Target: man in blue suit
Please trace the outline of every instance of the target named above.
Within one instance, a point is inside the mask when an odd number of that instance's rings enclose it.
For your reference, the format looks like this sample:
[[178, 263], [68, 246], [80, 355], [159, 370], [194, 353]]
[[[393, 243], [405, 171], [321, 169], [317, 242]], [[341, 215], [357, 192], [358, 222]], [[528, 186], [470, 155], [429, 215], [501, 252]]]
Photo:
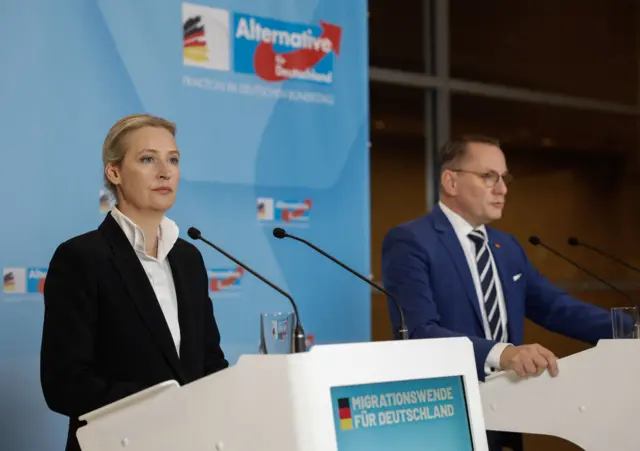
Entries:
[[[512, 178], [508, 172], [504, 155], [497, 141], [483, 137], [471, 137], [453, 141], [444, 146], [441, 156], [440, 202], [428, 215], [390, 229], [383, 242], [382, 257], [382, 274], [385, 288], [398, 299], [404, 311], [411, 338], [436, 338], [466, 336], [473, 342], [478, 376], [482, 382], [491, 371], [512, 370], [522, 377], [538, 375], [547, 369], [553, 377], [559, 373], [556, 356], [539, 344], [523, 344], [523, 330], [525, 317], [549, 330], [590, 343], [612, 336], [611, 318], [607, 311], [571, 297], [551, 284], [532, 266], [523, 249], [513, 236], [486, 226], [502, 216], [508, 184]], [[490, 450], [501, 450], [509, 434], [489, 433]], [[394, 329], [398, 328], [399, 318], [393, 304], [389, 302], [389, 310]]]

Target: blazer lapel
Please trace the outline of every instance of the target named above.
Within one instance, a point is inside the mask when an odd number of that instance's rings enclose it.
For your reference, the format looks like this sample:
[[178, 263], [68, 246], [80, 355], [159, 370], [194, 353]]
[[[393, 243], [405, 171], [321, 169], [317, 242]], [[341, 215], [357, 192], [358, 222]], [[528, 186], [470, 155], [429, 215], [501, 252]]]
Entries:
[[146, 326], [172, 368], [179, 377], [182, 384], [185, 380], [178, 354], [163, 313], [147, 275], [134, 250], [117, 223], [109, 213], [101, 225], [100, 228], [112, 245], [113, 253], [112, 260], [133, 300]]
[[434, 228], [441, 233], [440, 239], [450, 255], [455, 266], [470, 303], [478, 321], [483, 324], [482, 314], [480, 308], [478, 297], [468, 263], [461, 245], [457, 236], [452, 226], [440, 208], [437, 205], [432, 211], [434, 215]]
[[180, 357], [182, 367], [185, 372], [191, 367], [195, 357], [193, 354], [195, 337], [192, 335], [197, 329], [193, 323], [194, 316], [192, 303], [194, 298], [189, 291], [189, 281], [188, 272], [185, 271], [185, 264], [182, 253], [174, 247], [168, 254], [169, 265], [170, 263], [177, 298], [179, 323], [181, 332]]

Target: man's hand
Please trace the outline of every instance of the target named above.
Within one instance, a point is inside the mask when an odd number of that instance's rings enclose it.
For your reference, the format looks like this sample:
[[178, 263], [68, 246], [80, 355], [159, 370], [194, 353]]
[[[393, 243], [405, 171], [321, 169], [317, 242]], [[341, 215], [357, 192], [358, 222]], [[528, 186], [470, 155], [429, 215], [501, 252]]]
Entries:
[[559, 371], [556, 356], [549, 350], [537, 344], [516, 346], [509, 346], [505, 348], [500, 357], [501, 370], [513, 370], [519, 377], [539, 376], [546, 368], [553, 377], [558, 375]]

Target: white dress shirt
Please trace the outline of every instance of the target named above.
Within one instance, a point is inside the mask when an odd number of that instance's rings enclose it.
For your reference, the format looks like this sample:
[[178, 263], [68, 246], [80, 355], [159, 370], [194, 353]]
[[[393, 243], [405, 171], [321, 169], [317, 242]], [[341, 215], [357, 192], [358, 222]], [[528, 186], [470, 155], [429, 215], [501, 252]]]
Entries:
[[[443, 212], [450, 221], [463, 249], [473, 280], [481, 313], [482, 314], [485, 338], [492, 339], [480, 281], [480, 277], [477, 269], [475, 244], [471, 240], [468, 235], [474, 228], [464, 219], [441, 202], [440, 201], [439, 205]], [[496, 282], [499, 312], [502, 325], [504, 331], [503, 338], [504, 342], [498, 343], [492, 348], [487, 357], [485, 364], [485, 371], [488, 375], [493, 369], [500, 369], [500, 357], [504, 349], [509, 346], [507, 334], [507, 323], [506, 306], [499, 276], [492, 253], [490, 251], [490, 259], [493, 272], [496, 277]], [[480, 230], [487, 236], [485, 225], [481, 225], [475, 229]]]
[[144, 234], [140, 227], [115, 207], [110, 210], [112, 216], [120, 226], [132, 245], [145, 271], [152, 286], [172, 336], [178, 355], [180, 355], [180, 348], [181, 336], [178, 315], [177, 297], [172, 273], [167, 256], [177, 240], [179, 235], [179, 229], [175, 222], [164, 216], [158, 228], [158, 241], [157, 258], [146, 254]]

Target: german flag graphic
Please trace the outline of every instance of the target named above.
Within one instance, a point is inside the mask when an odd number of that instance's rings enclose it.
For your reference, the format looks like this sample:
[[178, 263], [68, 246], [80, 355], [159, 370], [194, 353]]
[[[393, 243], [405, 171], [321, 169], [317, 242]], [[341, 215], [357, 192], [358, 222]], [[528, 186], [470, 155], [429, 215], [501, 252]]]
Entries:
[[353, 426], [351, 411], [350, 407], [349, 398], [339, 398], [338, 401], [339, 414], [340, 422], [340, 426], [342, 430], [352, 430]]
[[5, 292], [10, 292], [15, 291], [16, 287], [15, 281], [15, 277], [13, 272], [8, 272], [3, 275], [3, 288]]
[[183, 25], [183, 47], [184, 57], [191, 60], [199, 62], [205, 62], [209, 61], [208, 54], [208, 49], [206, 40], [204, 24], [201, 23], [203, 17], [199, 16], [195, 16], [186, 20]]

